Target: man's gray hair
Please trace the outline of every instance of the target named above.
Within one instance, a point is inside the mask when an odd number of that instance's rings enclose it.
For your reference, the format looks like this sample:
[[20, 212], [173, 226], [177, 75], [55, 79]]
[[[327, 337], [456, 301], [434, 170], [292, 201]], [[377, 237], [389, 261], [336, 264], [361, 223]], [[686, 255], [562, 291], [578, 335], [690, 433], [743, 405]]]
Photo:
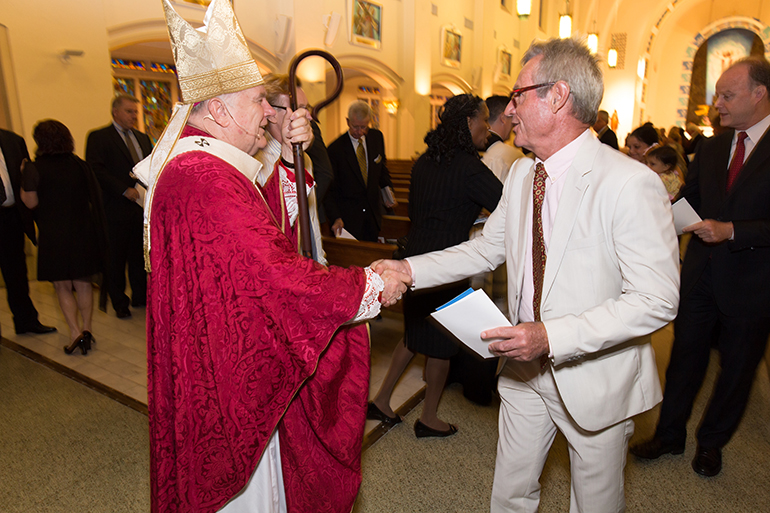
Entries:
[[[534, 84], [548, 83], [560, 81], [564, 81], [569, 85], [572, 96], [573, 114], [576, 119], [591, 126], [595, 123], [599, 106], [603, 96], [603, 78], [598, 59], [581, 40], [574, 38], [567, 38], [533, 42], [522, 59], [522, 66], [537, 56], [543, 57], [533, 75]], [[543, 97], [549, 92], [545, 87], [537, 91], [538, 96]]]
[[238, 91], [236, 92], [228, 93], [224, 93], [211, 98], [194, 103], [191, 109], [191, 114], [198, 114], [202, 112], [207, 111], [207, 106], [209, 101], [215, 98], [218, 98], [224, 101], [228, 98], [236, 96], [244, 91]]
[[112, 110], [114, 110], [118, 107], [124, 102], [139, 103], [140, 100], [133, 96], [129, 94], [125, 93], [120, 93], [115, 95], [111, 103]]
[[361, 100], [357, 100], [351, 104], [348, 110], [348, 119], [353, 119], [353, 118], [361, 120], [372, 117], [372, 112], [370, 107], [368, 103]]

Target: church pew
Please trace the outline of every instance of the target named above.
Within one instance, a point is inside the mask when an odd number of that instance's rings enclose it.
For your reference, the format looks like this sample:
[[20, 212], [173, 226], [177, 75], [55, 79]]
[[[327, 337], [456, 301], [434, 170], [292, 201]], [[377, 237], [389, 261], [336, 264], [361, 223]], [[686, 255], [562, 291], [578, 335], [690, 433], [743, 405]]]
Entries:
[[[385, 244], [330, 237], [323, 236], [322, 243], [329, 264], [344, 267], [356, 266], [365, 267], [374, 261], [380, 259], [390, 259], [397, 248], [394, 244]], [[401, 301], [387, 310], [402, 313]]]
[[387, 215], [387, 214], [382, 217], [382, 227], [380, 233], [381, 236], [388, 240], [398, 239], [407, 235], [410, 227], [410, 219], [405, 216]]

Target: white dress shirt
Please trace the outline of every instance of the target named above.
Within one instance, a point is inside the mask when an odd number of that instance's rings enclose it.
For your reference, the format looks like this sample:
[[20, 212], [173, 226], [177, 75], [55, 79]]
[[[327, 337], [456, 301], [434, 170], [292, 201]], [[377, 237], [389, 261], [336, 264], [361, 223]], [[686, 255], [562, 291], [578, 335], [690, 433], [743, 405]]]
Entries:
[[[545, 182], [545, 194], [542, 207], [543, 238], [546, 252], [547, 253], [560, 198], [562, 193], [565, 181], [565, 176], [580, 148], [587, 137], [594, 137], [587, 128], [581, 135], [558, 151], [544, 162], [539, 159], [535, 159], [535, 164], [542, 162], [548, 175]], [[533, 308], [534, 285], [533, 280], [532, 237], [532, 218], [533, 212], [532, 195], [529, 196], [530, 205], [527, 216], [527, 242], [525, 258], [524, 279], [522, 290], [522, 298], [519, 309], [519, 322], [533, 322], [535, 318]], [[546, 257], [546, 267], [548, 262]]]
[[2, 184], [4, 187], [6, 195], [6, 200], [2, 203], [1, 207], [9, 207], [15, 205], [15, 199], [11, 182], [9, 171], [7, 169], [7, 165], [2, 151], [0, 148], [0, 177], [2, 180]]
[[[770, 126], [770, 115], [769, 115], [745, 131], [747, 133], [747, 137], [744, 141], [745, 150], [744, 157], [744, 163], [747, 161], [757, 144]], [[730, 158], [727, 162], [732, 162], [733, 157], [737, 143], [738, 135], [740, 131], [736, 129], [731, 145]]]

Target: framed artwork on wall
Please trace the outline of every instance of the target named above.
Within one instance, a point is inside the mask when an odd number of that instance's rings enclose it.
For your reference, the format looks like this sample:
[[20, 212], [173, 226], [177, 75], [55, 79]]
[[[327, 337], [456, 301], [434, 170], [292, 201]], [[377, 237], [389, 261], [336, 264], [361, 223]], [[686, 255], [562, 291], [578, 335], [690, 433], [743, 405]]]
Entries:
[[460, 31], [453, 26], [449, 25], [442, 28], [441, 43], [441, 60], [442, 64], [454, 68], [459, 68], [461, 64], [462, 48], [462, 35]]
[[381, 48], [382, 24], [382, 5], [370, 0], [348, 0], [349, 12], [349, 26], [350, 42], [359, 45], [375, 49]]
[[500, 47], [498, 54], [498, 60], [499, 78], [504, 80], [508, 80], [511, 78], [512, 60], [512, 54], [504, 47]]

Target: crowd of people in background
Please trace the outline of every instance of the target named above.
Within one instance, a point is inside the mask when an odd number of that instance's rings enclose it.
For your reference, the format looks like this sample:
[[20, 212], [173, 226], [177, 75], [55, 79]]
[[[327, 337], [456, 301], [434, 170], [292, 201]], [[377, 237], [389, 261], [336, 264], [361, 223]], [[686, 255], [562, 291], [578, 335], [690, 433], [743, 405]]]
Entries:
[[[150, 283], [148, 388], [153, 454], [153, 500], [208, 501], [233, 508], [278, 479], [276, 501], [317, 500], [309, 490], [280, 480], [281, 460], [288, 473], [303, 476], [305, 463], [280, 456], [278, 443], [311, 453], [336, 435], [316, 422], [334, 407], [353, 441], [365, 416], [392, 425], [402, 422], [389, 403], [394, 386], [415, 353], [424, 354], [427, 389], [421, 417], [413, 427], [416, 437], [448, 437], [459, 428], [438, 416], [438, 405], [459, 343], [426, 320], [431, 312], [466, 289], [468, 277], [507, 265], [508, 313], [515, 326], [484, 331], [492, 353], [509, 358], [499, 377], [501, 428], [492, 498], [492, 511], [536, 511], [539, 498], [538, 478], [557, 430], [568, 438], [572, 463], [572, 510], [613, 512], [624, 509], [622, 471], [635, 416], [663, 400], [661, 420], [654, 437], [630, 451], [646, 459], [684, 452], [685, 426], [714, 342], [722, 354], [722, 372], [699, 434], [693, 470], [708, 477], [721, 472], [721, 453], [738, 424], [770, 331], [768, 164], [770, 140], [762, 137], [770, 124], [770, 63], [761, 58], [738, 61], [717, 81], [713, 137], [707, 138], [695, 124], [667, 129], [646, 122], [630, 132], [621, 148], [606, 111], [598, 110], [603, 94], [602, 75], [594, 56], [578, 41], [570, 39], [531, 44], [511, 97], [454, 96], [445, 103], [438, 127], [425, 136], [427, 150], [413, 163], [409, 199], [411, 226], [401, 259], [376, 262], [364, 270], [326, 267], [320, 227], [336, 237], [346, 232], [363, 241], [378, 241], [384, 211], [395, 206], [382, 133], [371, 127], [372, 113], [365, 101], [349, 105], [346, 131], [326, 149], [300, 87], [297, 112], [290, 110], [288, 77], [245, 70], [246, 87], [213, 96], [186, 92], [187, 123], [177, 126], [179, 151], [170, 156], [164, 177], [145, 160], [154, 148], [148, 137], [136, 128], [137, 99], [119, 94], [112, 103], [112, 123], [88, 134], [85, 161], [75, 156], [72, 134], [59, 120], [40, 120], [32, 133], [38, 148], [31, 162], [19, 137], [0, 130], [4, 166], [0, 188], [5, 242], [0, 255], [17, 333], [55, 331], [39, 323], [25, 288], [8, 272], [27, 275], [18, 260], [28, 212], [34, 212], [39, 234], [38, 279], [53, 282], [69, 332], [68, 354], [92, 347], [92, 283], [97, 273], [119, 319], [148, 304], [146, 265], [155, 271]], [[387, 377], [367, 407], [365, 386], [351, 382], [357, 398], [352, 405], [316, 404], [355, 372], [364, 378], [369, 367], [341, 370], [352, 347], [356, 358], [368, 358], [367, 334], [353, 324], [379, 314], [378, 293], [385, 307], [404, 297], [405, 340], [395, 348]], [[229, 454], [247, 454], [238, 474], [212, 499], [196, 475], [178, 479], [185, 464], [174, 456], [210, 443]], [[228, 439], [212, 441], [196, 429], [201, 413], [177, 418], [174, 408], [192, 412], [174, 392], [175, 379], [203, 398], [223, 403], [210, 412]], [[207, 372], [221, 364], [233, 392], [243, 385], [283, 390], [278, 410], [269, 400], [257, 406], [236, 394], [212, 394], [199, 384], [221, 378]], [[307, 299], [315, 316], [300, 339], [311, 347], [288, 380], [279, 362], [294, 362], [295, 354], [283, 347], [306, 312], [287, 306], [283, 293]], [[692, 234], [680, 276], [670, 204], [683, 196], [704, 220], [684, 229]], [[664, 395], [661, 391], [649, 334], [675, 318], [675, 341]], [[234, 363], [254, 349], [247, 326], [271, 342], [268, 374], [283, 385], [274, 387]], [[314, 261], [298, 257], [297, 195], [309, 194]], [[306, 192], [295, 188], [292, 141], [310, 151]], [[346, 468], [344, 508], [355, 497], [358, 459], [352, 451]], [[180, 286], [193, 275], [209, 284], [206, 292], [223, 301], [215, 306]], [[469, 241], [470, 231], [484, 208], [490, 214], [481, 235]], [[196, 436], [172, 438], [166, 430], [180, 421]], [[188, 370], [176, 373], [188, 356], [187, 345], [201, 348]], [[186, 215], [204, 216], [213, 227], [183, 222]], [[230, 357], [216, 363], [206, 348], [214, 346]], [[239, 315], [239, 330], [228, 328], [228, 312]], [[223, 411], [235, 411], [239, 419], [219, 418]], [[254, 266], [262, 273], [243, 285]], [[154, 214], [145, 213], [154, 192]], [[223, 235], [214, 244], [209, 229]], [[334, 465], [331, 457], [314, 465]]]

